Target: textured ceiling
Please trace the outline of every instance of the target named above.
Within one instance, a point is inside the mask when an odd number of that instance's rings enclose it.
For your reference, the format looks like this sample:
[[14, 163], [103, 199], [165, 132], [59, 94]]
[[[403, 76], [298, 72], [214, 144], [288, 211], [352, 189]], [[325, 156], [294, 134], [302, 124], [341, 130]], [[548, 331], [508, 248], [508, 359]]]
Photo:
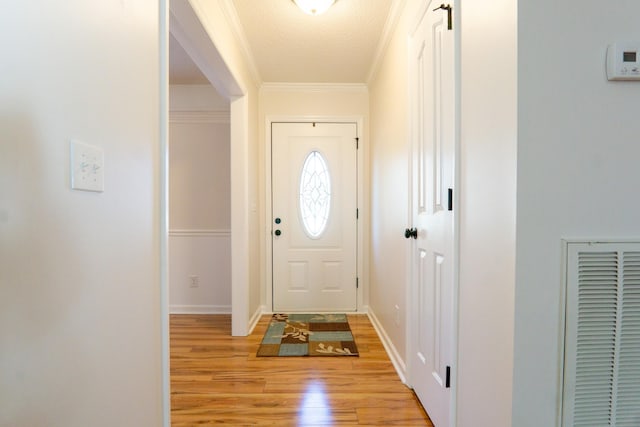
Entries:
[[[209, 0], [201, 3], [206, 9], [208, 2], [220, 2], [224, 5], [237, 34], [255, 68], [256, 76], [261, 82], [274, 83], [366, 83], [378, 58], [379, 51], [387, 41], [385, 37], [393, 23], [394, 8], [400, 0], [339, 0], [322, 16], [309, 16], [299, 10], [291, 0]], [[169, 75], [171, 84], [207, 84], [207, 80], [172, 35], [169, 46]]]
[[339, 0], [322, 16], [309, 16], [300, 11], [291, 0], [233, 0], [241, 28], [261, 79], [265, 82], [309, 83], [365, 83], [375, 59], [393, 1], [389, 0]]

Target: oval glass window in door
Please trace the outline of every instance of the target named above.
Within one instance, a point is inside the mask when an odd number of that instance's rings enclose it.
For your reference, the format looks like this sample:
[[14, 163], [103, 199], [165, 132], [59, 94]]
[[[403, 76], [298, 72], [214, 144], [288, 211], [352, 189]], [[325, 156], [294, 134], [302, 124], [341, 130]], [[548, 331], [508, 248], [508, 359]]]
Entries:
[[330, 176], [326, 161], [320, 152], [316, 151], [311, 151], [305, 159], [300, 178], [299, 205], [300, 216], [305, 230], [309, 237], [315, 238], [319, 238], [325, 230], [329, 216], [331, 203], [331, 189]]

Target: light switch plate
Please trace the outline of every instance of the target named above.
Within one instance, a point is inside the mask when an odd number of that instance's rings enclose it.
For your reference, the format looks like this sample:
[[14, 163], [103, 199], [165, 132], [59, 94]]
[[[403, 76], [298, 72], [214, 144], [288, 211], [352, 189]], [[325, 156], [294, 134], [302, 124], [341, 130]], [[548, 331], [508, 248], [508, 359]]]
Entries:
[[77, 190], [100, 192], [104, 192], [104, 154], [102, 149], [97, 147], [91, 146], [75, 140], [70, 141], [71, 188]]

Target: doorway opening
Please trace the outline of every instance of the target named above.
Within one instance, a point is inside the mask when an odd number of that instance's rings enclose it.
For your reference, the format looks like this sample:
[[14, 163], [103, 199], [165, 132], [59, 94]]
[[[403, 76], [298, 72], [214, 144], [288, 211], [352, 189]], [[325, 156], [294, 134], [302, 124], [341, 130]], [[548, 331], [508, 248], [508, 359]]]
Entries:
[[249, 245], [249, 223], [245, 213], [249, 211], [248, 181], [249, 177], [248, 169], [248, 139], [249, 117], [248, 102], [245, 91], [227, 66], [197, 14], [189, 2], [172, 2], [170, 6], [169, 31], [219, 94], [230, 103], [229, 119], [230, 123], [230, 154], [231, 186], [230, 204], [231, 214], [231, 294], [232, 334], [243, 336], [249, 332], [249, 262], [246, 256]]

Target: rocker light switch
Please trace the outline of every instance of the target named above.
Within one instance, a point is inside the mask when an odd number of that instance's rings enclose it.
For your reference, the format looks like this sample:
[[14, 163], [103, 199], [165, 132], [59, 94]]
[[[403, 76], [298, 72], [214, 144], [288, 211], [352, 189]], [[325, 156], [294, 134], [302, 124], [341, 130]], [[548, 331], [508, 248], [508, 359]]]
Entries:
[[71, 188], [77, 190], [100, 192], [104, 192], [104, 154], [102, 149], [72, 140], [70, 143]]

